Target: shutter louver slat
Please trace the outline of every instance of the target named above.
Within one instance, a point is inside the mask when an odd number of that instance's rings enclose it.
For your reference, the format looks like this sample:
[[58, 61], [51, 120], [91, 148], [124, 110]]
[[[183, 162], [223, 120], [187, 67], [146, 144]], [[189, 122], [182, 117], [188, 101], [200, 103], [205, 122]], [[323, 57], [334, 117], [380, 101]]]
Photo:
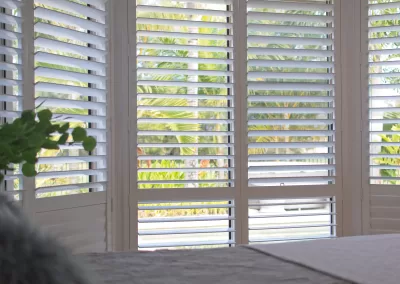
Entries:
[[333, 33], [333, 29], [328, 27], [309, 27], [305, 26], [299, 27], [294, 26], [274, 25], [252, 24], [248, 24], [247, 29], [248, 27], [248, 31], [255, 32], [276, 32], [291, 33], [296, 32], [307, 34], [322, 34], [324, 35], [329, 33]]
[[232, 12], [228, 11], [218, 10], [197, 9], [181, 8], [163, 7], [159, 6], [139, 5], [137, 7], [137, 12], [145, 12], [166, 13], [170, 14], [191, 15], [208, 15], [218, 17], [228, 17], [232, 16]]
[[[137, 44], [137, 145], [138, 167], [137, 173], [138, 191], [144, 192], [148, 189], [167, 191], [171, 189], [188, 188], [188, 195], [191, 188], [228, 188], [234, 186], [234, 158], [233, 79], [232, 10], [229, 1], [188, 0], [178, 1], [149, 1], [138, 0], [136, 8]], [[234, 227], [230, 225], [233, 203], [226, 201], [198, 201], [189, 199], [183, 203], [163, 199], [153, 203], [147, 200], [138, 200], [147, 204], [139, 204], [139, 249], [229, 246], [233, 242]]]
[[11, 56], [17, 56], [21, 54], [22, 53], [22, 49], [20, 48], [11, 47], [5, 46], [0, 46], [0, 52], [4, 54], [7, 54]]
[[[77, 3], [66, 0], [59, 0], [55, 1], [49, 0], [38, 0], [34, 1], [38, 4], [41, 4], [46, 6], [50, 6], [57, 9], [62, 10], [65, 12], [67, 12], [75, 14], [82, 14], [86, 16], [86, 17], [93, 18], [102, 23], [106, 22], [105, 21], [106, 12], [102, 10], [87, 6], [82, 5]], [[89, 5], [88, 1], [86, 1]]]
[[0, 36], [2, 39], [9, 40], [17, 40], [22, 38], [22, 34], [17, 32], [6, 31], [4, 30], [0, 30]]
[[41, 83], [36, 83], [35, 87], [36, 91], [54, 93], [70, 94], [83, 96], [90, 97], [95, 97], [101, 99], [105, 99], [105, 91], [101, 89], [91, 88], [87, 88], [83, 87], [75, 86], [64, 85], [56, 83], [49, 83], [39, 82]]
[[49, 35], [56, 37], [62, 38], [66, 38], [77, 41], [90, 43], [91, 44], [98, 45], [102, 45], [104, 42], [104, 38], [101, 37], [96, 35], [93, 35], [79, 31], [71, 30], [67, 28], [59, 27], [54, 25], [38, 22], [40, 23], [36, 23], [35, 28], [36, 32]]
[[171, 20], [155, 18], [138, 18], [137, 23], [140, 24], [161, 25], [169, 26], [184, 27], [206, 28], [228, 29], [232, 29], [232, 24], [219, 22], [192, 21], [184, 20]]
[[105, 103], [83, 101], [77, 100], [65, 100], [61, 99], [43, 98], [38, 98], [36, 101], [39, 105], [47, 107], [62, 107], [69, 108], [90, 109], [98, 109], [104, 111], [105, 111], [106, 107]]
[[0, 6], [7, 9], [14, 10], [19, 9], [22, 5], [23, 3], [21, 1], [17, 0], [3, 0], [0, 4]]
[[295, 10], [307, 11], [326, 12], [333, 12], [334, 6], [331, 4], [324, 4], [300, 3], [292, 2], [286, 3], [288, 2], [272, 1], [263, 1], [257, 0], [259, 1], [249, 1], [248, 4], [248, 8], [265, 8], [272, 9]]
[[50, 77], [55, 79], [72, 81], [76, 81], [81, 83], [85, 83], [103, 85], [105, 84], [105, 77], [77, 72], [66, 71], [62, 70], [56, 70], [49, 68], [39, 67], [35, 69], [36, 75], [37, 76], [46, 77]]
[[50, 49], [56, 49], [60, 51], [60, 52], [76, 54], [77, 55], [89, 57], [93, 56], [95, 57], [99, 57], [99, 62], [102, 62], [101, 58], [105, 56], [106, 52], [102, 50], [94, 48], [90, 48], [85, 46], [74, 44], [67, 43], [55, 40], [53, 40], [39, 37], [35, 39], [35, 46], [46, 50]]
[[92, 70], [101, 74], [105, 72], [105, 64], [92, 61], [89, 61], [81, 59], [71, 58], [72, 57], [58, 55], [44, 52], [37, 52], [35, 55], [35, 60], [41, 62], [50, 64], [61, 65], [69, 67], [79, 68], [83, 68], [87, 69]]
[[[139, 56], [137, 57], [138, 61], [149, 62], [162, 62], [160, 63], [166, 62], [187, 63], [193, 62], [193, 58], [183, 57], [179, 57], [159, 56]], [[204, 58], [196, 58], [196, 62], [206, 64], [222, 64], [220, 65], [227, 64], [232, 64], [234, 60], [224, 59]]]
[[[292, 49], [270, 48], [261, 48], [252, 47], [248, 48], [248, 54], [263, 55], [276, 55], [289, 56], [293, 55], [298, 56], [307, 56], [322, 57], [326, 57], [333, 56], [333, 51], [325, 50], [316, 50], [298, 49], [292, 50]], [[329, 74], [319, 73], [322, 75], [331, 75]]]
[[[7, 0], [0, 3], [1, 10], [0, 15], [0, 42], [0, 71], [0, 124], [12, 122], [16, 118], [18, 118], [22, 110], [22, 68], [23, 64], [22, 51], [22, 28], [21, 9], [24, 3], [21, 1], [13, 1]], [[23, 190], [22, 175], [17, 165], [15, 170], [5, 172], [4, 182], [0, 183], [0, 192], [4, 192], [11, 198], [17, 201], [21, 201], [24, 197]]]
[[[167, 31], [169, 32], [159, 31], [138, 30], [137, 32], [137, 36], [159, 37], [165, 37], [169, 38], [169, 37], [185, 39], [189, 39], [193, 37], [193, 34], [182, 32], [173, 32]], [[200, 39], [219, 40], [231, 40], [234, 38], [233, 37], [229, 35], [217, 34], [204, 34], [196, 33], [196, 38]], [[137, 23], [141, 23], [143, 19], [138, 18], [140, 19], [137, 19]], [[147, 21], [143, 21], [143, 25], [147, 23]], [[149, 23], [152, 21], [148, 21]]]
[[[329, 16], [304, 15], [298, 14], [291, 14], [287, 13], [286, 15], [285, 13], [285, 20], [289, 22], [305, 22], [323, 24], [328, 24], [333, 22], [333, 17]], [[264, 20], [267, 18], [271, 21], [282, 21], [282, 17], [281, 13], [256, 12], [249, 12], [248, 15], [248, 20], [252, 21], [253, 20]], [[251, 0], [248, 2], [252, 2]]]
[[75, 26], [76, 29], [81, 30], [89, 30], [95, 32], [101, 36], [104, 36], [105, 32], [105, 25], [98, 22], [90, 21], [86, 19], [74, 16], [69, 15], [61, 12], [56, 12], [56, 11], [43, 8], [35, 8], [35, 17], [45, 20], [53, 22], [60, 22], [67, 26]]
[[302, 119], [294, 120], [296, 119], [287, 120], [265, 119], [267, 120], [259, 119], [257, 120], [248, 120], [248, 125], [263, 125], [268, 124], [277, 126], [280, 125], [287, 125], [288, 123], [291, 125], [299, 125], [297, 126], [306, 125], [332, 125], [336, 122], [333, 120], [326, 119], [320, 120], [312, 120]]
[[5, 24], [18, 26], [20, 29], [22, 22], [22, 21], [20, 17], [15, 16], [7, 14], [1, 13], [0, 16], [0, 22]]

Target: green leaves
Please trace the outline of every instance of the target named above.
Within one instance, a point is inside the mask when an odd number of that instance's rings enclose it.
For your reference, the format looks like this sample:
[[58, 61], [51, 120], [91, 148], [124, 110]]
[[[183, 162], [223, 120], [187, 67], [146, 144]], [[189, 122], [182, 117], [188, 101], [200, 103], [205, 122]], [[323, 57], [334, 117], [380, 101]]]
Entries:
[[59, 148], [57, 141], [47, 140], [42, 144], [42, 148], [52, 150], [58, 150]]
[[36, 175], [37, 173], [35, 169], [35, 164], [28, 163], [24, 163], [22, 167], [22, 172], [24, 176], [28, 177], [32, 177]]
[[76, 142], [80, 142], [84, 141], [84, 140], [87, 136], [86, 130], [81, 127], [76, 127], [72, 132], [72, 136], [74, 141]]
[[37, 114], [37, 115], [40, 121], [50, 121], [52, 117], [52, 112], [50, 110], [46, 109], [42, 110]]
[[60, 127], [58, 131], [60, 134], [63, 134], [67, 132], [70, 126], [70, 124], [68, 123], [66, 123], [61, 126]]
[[23, 153], [22, 154], [22, 158], [27, 162], [31, 164], [35, 164], [37, 161], [37, 157], [36, 159], [37, 153], [38, 152], [34, 149], [32, 150], [28, 150]]
[[[12, 170], [12, 164], [24, 163], [21, 168], [24, 175], [28, 177], [35, 176], [37, 173], [35, 169], [38, 154], [42, 149], [59, 150], [61, 145], [71, 145], [77, 142], [82, 142], [83, 148], [87, 151], [93, 151], [96, 146], [96, 138], [88, 136], [86, 130], [81, 127], [76, 127], [72, 132], [73, 141], [69, 143], [70, 135], [69, 130], [71, 127], [70, 123], [59, 124], [51, 122], [53, 115], [49, 109], [40, 110], [36, 115], [35, 111], [29, 110], [23, 111], [20, 118], [15, 119], [12, 123], [7, 123], [0, 125], [0, 171]], [[4, 173], [0, 173], [0, 182], [4, 181]]]
[[65, 133], [58, 139], [57, 144], [60, 145], [64, 145], [67, 141], [69, 137], [69, 134], [67, 133]]
[[90, 136], [88, 137], [86, 137], [83, 142], [83, 146], [85, 150], [89, 152], [94, 150], [96, 146], [97, 143], [94, 137]]
[[27, 122], [33, 122], [35, 119], [35, 114], [34, 112], [30, 110], [25, 110], [27, 111], [23, 111], [21, 115], [21, 120]]

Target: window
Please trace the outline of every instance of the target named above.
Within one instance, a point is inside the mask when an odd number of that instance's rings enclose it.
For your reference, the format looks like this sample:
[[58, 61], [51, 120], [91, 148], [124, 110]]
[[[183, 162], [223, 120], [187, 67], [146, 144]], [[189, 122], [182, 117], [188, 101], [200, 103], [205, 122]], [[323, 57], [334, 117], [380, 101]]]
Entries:
[[335, 182], [335, 111], [334, 78], [333, 4], [303, 3], [270, 2], [248, 0], [248, 7], [248, 110], [249, 186], [277, 186], [331, 184]]
[[22, 110], [35, 107], [49, 108], [55, 112], [54, 121], [69, 121], [72, 125], [85, 127], [99, 141], [95, 152], [85, 153], [80, 145], [63, 147], [60, 151], [42, 151], [39, 156], [38, 175], [35, 179], [22, 178], [17, 164], [0, 189], [22, 199], [14, 192], [21, 189], [28, 210], [44, 228], [55, 234], [78, 251], [103, 251], [110, 248], [143, 250], [226, 247], [240, 244], [277, 242], [329, 238], [357, 233], [388, 233], [400, 231], [398, 183], [399, 179], [400, 140], [398, 51], [400, 0], [245, 0], [117, 0], [30, 0], [22, 1], [2, 0], [0, 6], [0, 123], [12, 121]]
[[[130, 93], [136, 100], [137, 158], [138, 165], [137, 176], [138, 215], [138, 248], [143, 249], [219, 246], [276, 239], [266, 231], [274, 226], [263, 212], [267, 206], [262, 205], [253, 207], [253, 203], [267, 204], [277, 202], [298, 204], [280, 212], [289, 218], [278, 218], [282, 226], [289, 226], [291, 231], [302, 230], [301, 238], [331, 237], [335, 235], [335, 169], [336, 152], [334, 44], [334, 4], [317, 1], [295, 4], [282, 1], [251, 1], [236, 3], [229, 1], [158, 1], [138, 0], [135, 8], [136, 15], [137, 93]], [[238, 62], [246, 62], [247, 51], [247, 76], [240, 78]], [[294, 186], [298, 192], [286, 200], [285, 186]], [[239, 81], [247, 83], [247, 105], [239, 103], [245, 101], [246, 94], [238, 88]], [[309, 196], [306, 186], [326, 186], [333, 189], [315, 187], [315, 196]], [[271, 194], [269, 188], [282, 187], [282, 193]], [[245, 22], [240, 22], [240, 17], [247, 13], [247, 34]], [[264, 231], [258, 227], [256, 219], [264, 221]], [[242, 225], [249, 222], [249, 232], [243, 232]], [[300, 202], [295, 201], [305, 195], [311, 198]], [[245, 148], [247, 153], [243, 158], [239, 152]], [[312, 230], [321, 225], [325, 230]], [[247, 47], [240, 42], [247, 38]], [[239, 171], [247, 168], [247, 175]], [[248, 219], [247, 207], [251, 208]]]

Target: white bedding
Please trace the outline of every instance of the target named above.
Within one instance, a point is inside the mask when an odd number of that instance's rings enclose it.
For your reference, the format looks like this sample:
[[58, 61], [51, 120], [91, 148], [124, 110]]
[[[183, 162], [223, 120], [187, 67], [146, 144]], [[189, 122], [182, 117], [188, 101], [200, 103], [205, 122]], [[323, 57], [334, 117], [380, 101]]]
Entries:
[[265, 253], [273, 255], [282, 259], [291, 261], [322, 272], [353, 282], [363, 284], [396, 284], [400, 283], [400, 235], [380, 235], [378, 236], [365, 236], [324, 240], [305, 242], [298, 242], [269, 245], [264, 245], [252, 246], [256, 249]]
[[90, 254], [85, 256], [87, 261], [90, 265], [94, 275], [98, 276], [100, 283], [125, 284], [185, 284], [189, 283], [194, 284], [214, 283], [223, 284], [257, 284], [261, 283], [278, 284], [346, 284], [354, 283], [361, 284], [400, 284], [400, 235], [381, 235], [379, 236], [365, 236], [315, 241], [264, 245], [205, 250], [171, 251], [163, 251], [143, 253], [131, 252], [120, 253]]

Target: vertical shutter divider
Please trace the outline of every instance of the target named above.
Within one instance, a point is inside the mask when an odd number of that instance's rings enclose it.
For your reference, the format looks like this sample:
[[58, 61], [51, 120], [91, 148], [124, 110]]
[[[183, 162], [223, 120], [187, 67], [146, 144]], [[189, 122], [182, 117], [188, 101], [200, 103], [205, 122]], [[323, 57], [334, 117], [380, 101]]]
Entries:
[[[23, 110], [31, 110], [35, 109], [35, 88], [34, 84], [35, 80], [34, 67], [34, 0], [25, 0], [21, 10], [23, 19], [22, 24], [22, 32], [23, 36], [21, 49], [23, 49], [22, 63], [23, 65], [22, 75], [23, 83], [22, 87], [23, 97]], [[36, 208], [35, 195], [35, 177], [23, 177], [23, 187], [25, 191], [23, 198], [23, 207], [26, 213], [34, 219], [35, 219]]]
[[369, 159], [370, 161], [369, 152], [369, 115], [368, 111], [369, 107], [369, 79], [368, 75], [369, 71], [368, 62], [369, 62], [368, 49], [369, 49], [368, 42], [368, 32], [369, 20], [368, 22], [369, 9], [367, 0], [359, 0], [360, 18], [360, 39], [361, 43], [360, 58], [360, 64], [361, 74], [360, 78], [361, 92], [361, 134], [362, 160], [361, 170], [362, 202], [362, 234], [370, 234], [370, 203], [371, 205], [370, 196], [369, 171]]
[[233, 36], [234, 38], [234, 79], [235, 125], [235, 141], [236, 145], [235, 158], [235, 172], [236, 184], [235, 188], [236, 224], [236, 242], [239, 244], [248, 244], [248, 209], [247, 184], [248, 176], [247, 167], [248, 163], [247, 154], [247, 40], [247, 0], [234, 0], [234, 28], [235, 32]]
[[138, 250], [139, 241], [138, 239], [139, 235], [138, 210], [139, 200], [137, 192], [138, 190], [138, 172], [137, 174], [138, 166], [138, 145], [137, 132], [138, 126], [137, 113], [138, 99], [137, 95], [138, 91], [137, 86], [138, 79], [137, 78], [137, 32], [137, 20], [136, 1], [132, 1], [128, 0], [128, 44], [129, 50], [128, 49], [129, 60], [129, 89], [128, 93], [129, 99], [129, 119], [128, 124], [129, 130], [130, 160], [128, 160], [130, 177], [129, 182], [129, 201], [130, 219], [129, 223], [130, 229], [130, 250]]

